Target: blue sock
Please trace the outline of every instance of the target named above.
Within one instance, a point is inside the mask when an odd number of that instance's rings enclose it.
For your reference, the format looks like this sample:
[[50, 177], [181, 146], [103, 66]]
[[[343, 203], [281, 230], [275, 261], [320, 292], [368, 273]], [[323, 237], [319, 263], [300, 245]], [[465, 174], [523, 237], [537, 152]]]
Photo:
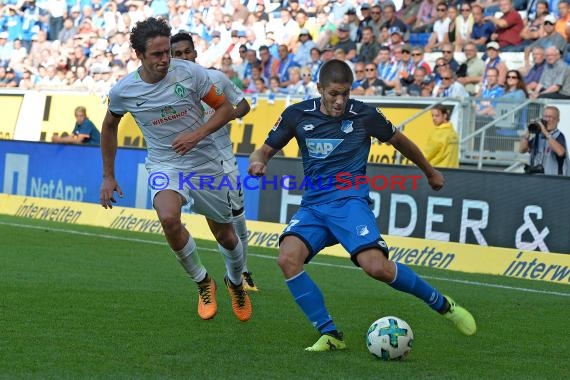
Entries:
[[296, 302], [313, 325], [322, 334], [336, 330], [334, 323], [326, 308], [321, 291], [308, 275], [304, 271], [294, 277], [286, 280], [287, 285]]
[[411, 269], [406, 265], [396, 262], [395, 261], [396, 269], [396, 275], [393, 281], [388, 285], [397, 290], [411, 294], [421, 299], [434, 310], [439, 312], [443, 307], [445, 303], [445, 300], [442, 294], [420, 277]]

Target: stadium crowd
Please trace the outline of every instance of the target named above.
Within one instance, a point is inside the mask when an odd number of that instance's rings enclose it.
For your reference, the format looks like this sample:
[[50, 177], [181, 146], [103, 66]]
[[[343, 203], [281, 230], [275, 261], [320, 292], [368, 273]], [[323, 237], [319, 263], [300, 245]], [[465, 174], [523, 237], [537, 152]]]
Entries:
[[[333, 58], [345, 60], [354, 71], [353, 94], [438, 97], [469, 96], [486, 98], [513, 97], [531, 97], [570, 98], [570, 72], [566, 59], [570, 14], [568, 0], [485, 0], [475, 1], [401, 0], [397, 1], [349, 0], [293, 0], [289, 1], [237, 0], [1, 0], [0, 11], [0, 86], [24, 89], [64, 89], [83, 90], [104, 95], [114, 83], [139, 66], [140, 62], [129, 44], [129, 32], [137, 21], [151, 16], [167, 18], [174, 34], [184, 30], [192, 34], [198, 55], [197, 62], [205, 66], [219, 68], [245, 93], [286, 94], [308, 98], [317, 95], [316, 86], [317, 75], [323, 63]], [[524, 56], [524, 67], [511, 68], [501, 57], [502, 52], [516, 52]], [[439, 54], [433, 66], [426, 60], [426, 52]], [[489, 116], [489, 108], [480, 103], [480, 111]]]

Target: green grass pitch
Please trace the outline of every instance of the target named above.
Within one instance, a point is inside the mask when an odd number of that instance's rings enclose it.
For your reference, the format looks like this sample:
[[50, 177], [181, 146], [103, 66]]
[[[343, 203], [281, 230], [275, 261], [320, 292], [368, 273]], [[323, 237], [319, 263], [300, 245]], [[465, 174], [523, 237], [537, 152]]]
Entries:
[[[438, 288], [472, 311], [478, 322], [478, 331], [475, 337], [464, 337], [447, 321], [412, 296], [398, 292], [367, 277], [347, 259], [319, 256], [306, 269], [323, 291], [329, 310], [344, 333], [349, 350], [322, 354], [303, 351], [319, 337], [290, 297], [276, 263], [276, 251], [250, 248], [249, 267], [262, 291], [251, 295], [255, 313], [248, 323], [239, 323], [232, 313], [229, 298], [222, 280], [224, 269], [222, 258], [211, 242], [199, 241], [202, 260], [218, 283], [218, 315], [211, 321], [201, 321], [196, 313], [197, 292], [161, 236], [43, 222], [0, 215], [0, 379], [47, 378], [228, 379], [564, 379], [570, 371], [570, 287], [566, 285], [420, 268], [413, 268]], [[365, 345], [365, 334], [371, 322], [385, 315], [395, 315], [407, 321], [416, 334], [413, 349], [407, 361], [383, 362], [369, 354]]]

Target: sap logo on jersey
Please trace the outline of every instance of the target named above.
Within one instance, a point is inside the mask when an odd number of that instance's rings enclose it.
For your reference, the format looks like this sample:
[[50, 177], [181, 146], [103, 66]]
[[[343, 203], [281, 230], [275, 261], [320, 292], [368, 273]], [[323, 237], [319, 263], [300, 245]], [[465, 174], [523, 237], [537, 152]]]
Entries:
[[306, 144], [308, 149], [309, 155], [314, 158], [325, 158], [333, 152], [335, 148], [339, 146], [343, 139], [306, 139]]

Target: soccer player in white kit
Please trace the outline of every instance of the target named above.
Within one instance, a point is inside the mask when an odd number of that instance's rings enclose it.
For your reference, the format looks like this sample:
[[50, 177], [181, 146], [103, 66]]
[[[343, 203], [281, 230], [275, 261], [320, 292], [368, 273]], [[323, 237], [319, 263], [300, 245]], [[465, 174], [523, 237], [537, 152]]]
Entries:
[[[247, 266], [247, 256], [248, 238], [244, 207], [244, 201], [243, 192], [238, 182], [239, 172], [236, 159], [233, 153], [228, 127], [222, 127], [212, 134], [223, 161], [224, 172], [231, 183], [230, 196], [234, 227], [242, 243], [244, 259], [243, 285], [247, 291], [259, 291]], [[234, 107], [234, 119], [243, 118], [250, 110], [250, 106], [243, 94], [229, 79], [223, 72], [215, 69], [208, 69], [208, 75], [215, 86], [223, 91], [226, 98]], [[171, 57], [195, 62], [197, 55], [191, 34], [184, 32], [180, 32], [171, 37]], [[214, 110], [203, 102], [204, 110], [204, 120], [208, 120]]]
[[[231, 208], [227, 187], [219, 186], [224, 174], [221, 157], [211, 134], [228, 123], [233, 117], [233, 107], [225, 98], [223, 92], [212, 84], [205, 69], [191, 62], [170, 59], [170, 28], [165, 20], [152, 17], [137, 23], [131, 32], [130, 43], [141, 62], [141, 67], [125, 77], [112, 88], [109, 94], [109, 106], [102, 125], [101, 142], [103, 161], [103, 181], [100, 192], [101, 204], [106, 208], [115, 203], [114, 192], [122, 197], [122, 192], [115, 177], [115, 159], [117, 148], [117, 131], [120, 119], [125, 113], [130, 112], [141, 129], [147, 145], [146, 167], [149, 173], [149, 183], [154, 206], [168, 242], [181, 264], [198, 287], [198, 314], [203, 319], [212, 319], [217, 312], [216, 284], [200, 261], [195, 242], [181, 221], [181, 207], [189, 203], [194, 211], [205, 216], [226, 263], [226, 273], [224, 280], [231, 298], [233, 312], [239, 320], [246, 321], [251, 318], [252, 310], [250, 299], [242, 284], [244, 261], [242, 245], [233, 228]], [[209, 120], [204, 122], [201, 100], [215, 110]]]

